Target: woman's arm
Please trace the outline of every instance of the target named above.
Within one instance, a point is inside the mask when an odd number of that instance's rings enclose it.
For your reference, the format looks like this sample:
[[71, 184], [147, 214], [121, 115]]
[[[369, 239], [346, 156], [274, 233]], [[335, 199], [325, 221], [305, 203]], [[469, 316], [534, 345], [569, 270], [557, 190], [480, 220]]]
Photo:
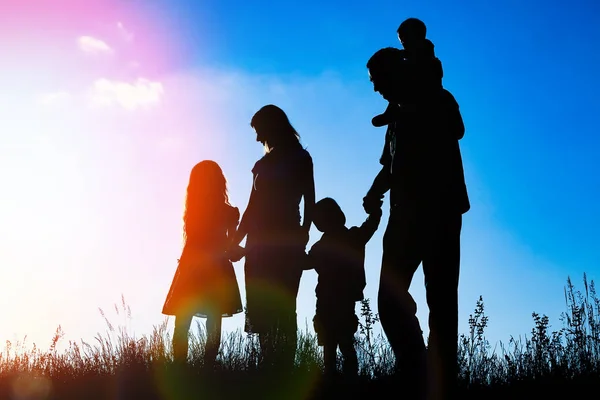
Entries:
[[309, 231], [312, 223], [312, 211], [314, 207], [315, 201], [314, 167], [313, 166], [312, 159], [309, 159], [305, 173], [305, 178], [304, 180], [305, 184], [303, 189], [304, 205], [303, 232], [308, 236]]
[[235, 232], [232, 236], [232, 240], [231, 245], [234, 246], [238, 246], [241, 241], [245, 238], [248, 232], [248, 225], [250, 220], [253, 213], [254, 194], [254, 190], [251, 190], [249, 199], [248, 204], [245, 210], [240, 223]]

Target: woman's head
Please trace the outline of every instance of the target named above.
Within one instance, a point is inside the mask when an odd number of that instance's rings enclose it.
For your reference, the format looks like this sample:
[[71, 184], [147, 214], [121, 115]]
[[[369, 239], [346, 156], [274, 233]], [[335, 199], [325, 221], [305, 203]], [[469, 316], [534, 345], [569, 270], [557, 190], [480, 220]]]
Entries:
[[215, 162], [211, 160], [204, 160], [195, 165], [191, 171], [186, 195], [184, 217], [184, 233], [186, 233], [190, 225], [196, 225], [203, 220], [207, 220], [214, 216], [220, 206], [229, 204], [226, 179], [219, 165]]
[[277, 147], [281, 148], [300, 147], [300, 136], [291, 124], [285, 112], [280, 108], [274, 105], [266, 105], [256, 112], [252, 118], [250, 124], [257, 134], [256, 140], [263, 144], [267, 153]]

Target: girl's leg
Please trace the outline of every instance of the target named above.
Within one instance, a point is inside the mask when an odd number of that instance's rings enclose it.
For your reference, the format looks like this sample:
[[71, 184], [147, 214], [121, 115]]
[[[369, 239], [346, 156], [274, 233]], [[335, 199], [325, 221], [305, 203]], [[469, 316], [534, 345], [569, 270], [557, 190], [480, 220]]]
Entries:
[[218, 316], [208, 316], [206, 322], [206, 329], [207, 335], [206, 340], [204, 360], [204, 365], [210, 367], [214, 366], [219, 349], [221, 340], [221, 331], [222, 319], [220, 315]]
[[187, 362], [188, 350], [188, 338], [189, 330], [193, 317], [193, 316], [184, 315], [180, 315], [175, 317], [175, 326], [173, 336], [173, 343], [174, 357], [176, 362]]

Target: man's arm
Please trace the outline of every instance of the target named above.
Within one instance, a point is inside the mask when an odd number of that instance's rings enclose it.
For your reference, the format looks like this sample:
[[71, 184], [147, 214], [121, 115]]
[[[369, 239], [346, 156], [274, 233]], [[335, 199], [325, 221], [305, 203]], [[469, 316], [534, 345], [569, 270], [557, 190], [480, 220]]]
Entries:
[[442, 96], [441, 107], [444, 118], [442, 120], [445, 125], [444, 128], [450, 133], [452, 137], [458, 140], [463, 139], [465, 132], [465, 128], [459, 106], [454, 96], [447, 90], [443, 88]]
[[374, 180], [374, 181], [366, 196], [363, 199], [363, 207], [366, 212], [370, 214], [378, 209], [381, 209], [384, 194], [390, 189], [390, 181], [391, 175], [389, 166], [384, 165]]
[[377, 204], [382, 204], [382, 200], [385, 193], [390, 189], [391, 173], [391, 168], [392, 158], [390, 152], [390, 126], [388, 126], [385, 137], [384, 145], [381, 156], [379, 161], [382, 166], [382, 168], [375, 178], [363, 201], [363, 206], [368, 214], [372, 209], [377, 208]]

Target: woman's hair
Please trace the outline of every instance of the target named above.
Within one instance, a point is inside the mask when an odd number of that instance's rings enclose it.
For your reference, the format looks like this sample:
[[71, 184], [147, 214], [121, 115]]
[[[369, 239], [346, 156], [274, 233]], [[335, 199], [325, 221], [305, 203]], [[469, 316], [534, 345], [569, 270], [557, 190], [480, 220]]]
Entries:
[[255, 113], [251, 120], [250, 125], [264, 138], [265, 152], [267, 153], [277, 147], [284, 148], [301, 147], [299, 134], [291, 124], [288, 117], [282, 109], [274, 105], [270, 104], [263, 107]]
[[201, 231], [203, 227], [214, 226], [213, 222], [217, 221], [225, 210], [229, 202], [226, 179], [219, 165], [215, 162], [211, 160], [203, 160], [194, 166], [191, 172], [187, 189], [185, 201], [185, 206], [183, 218], [183, 233], [184, 245], [191, 232], [197, 232]]

